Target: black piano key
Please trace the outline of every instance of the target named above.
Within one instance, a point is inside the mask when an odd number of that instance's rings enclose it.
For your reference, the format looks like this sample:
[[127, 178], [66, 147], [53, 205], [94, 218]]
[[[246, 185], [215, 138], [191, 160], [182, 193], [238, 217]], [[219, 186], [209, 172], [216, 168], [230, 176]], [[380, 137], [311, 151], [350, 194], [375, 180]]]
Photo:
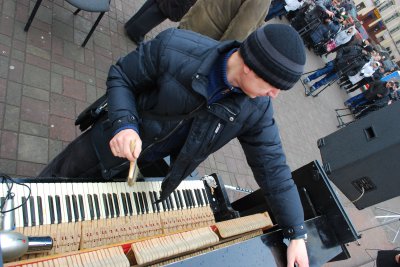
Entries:
[[187, 192], [188, 199], [192, 208], [194, 207], [194, 204], [191, 193], [191, 190], [188, 189], [186, 190]]
[[86, 220], [85, 219], [85, 211], [84, 207], [83, 196], [80, 194], [79, 193], [78, 197], [80, 212], [82, 221]]
[[177, 190], [173, 191], [174, 199], [178, 210], [181, 209], [181, 208], [178, 198], [176, 191]]
[[103, 192], [102, 196], [104, 204], [104, 208], [103, 206], [105, 212], [106, 218], [109, 218], [110, 214], [109, 213], [108, 203], [107, 205], [108, 202], [107, 199], [107, 195], [104, 193]]
[[209, 203], [208, 199], [207, 194], [204, 188], [203, 187], [202, 191], [204, 199], [206, 203], [207, 206]]
[[196, 189], [195, 191], [197, 195], [199, 202], [201, 206], [204, 206], [204, 203], [202, 198], [200, 189]]
[[190, 204], [191, 207], [194, 208], [194, 204], [195, 205], [192, 193], [192, 190], [188, 189], [186, 189], [186, 191], [188, 195], [188, 197]]
[[133, 192], [133, 197], [137, 213], [138, 214], [142, 213], [141, 212], [140, 206], [139, 203], [138, 196], [136, 192]]
[[144, 192], [142, 192], [142, 197], [144, 202], [144, 206], [147, 214], [148, 213], [149, 213], [150, 210], [149, 207], [146, 193]]
[[56, 208], [57, 218], [57, 222], [60, 223], [62, 222], [62, 216], [61, 207], [61, 203], [60, 196], [56, 195], [55, 198]]
[[191, 198], [192, 196], [193, 207], [199, 206], [199, 204], [196, 197], [195, 198], [194, 189], [190, 189], [192, 190], [189, 190]]
[[137, 193], [139, 205], [140, 206], [141, 214], [144, 214], [145, 212], [145, 210], [142, 196], [141, 192], [139, 192]]
[[184, 190], [182, 190], [184, 201], [187, 208], [191, 208], [191, 206], [188, 198], [187, 191], [185, 188]]
[[71, 206], [70, 199], [69, 195], [65, 195], [66, 206], [67, 210], [67, 214], [68, 222], [72, 222], [72, 208]]
[[93, 197], [94, 201], [94, 205], [96, 213], [97, 218], [99, 219], [101, 215], [100, 208], [100, 202], [97, 194], [94, 194]]
[[173, 197], [171, 193], [168, 198], [170, 204], [171, 210], [175, 210], [175, 207], [173, 201]]
[[169, 196], [168, 196], [165, 201], [166, 203], [167, 209], [170, 210], [171, 210], [171, 205]]
[[177, 190], [177, 193], [181, 208], [182, 210], [184, 207], [184, 205], [181, 192], [180, 190]]
[[1, 197], [0, 200], [0, 207], [3, 207], [5, 203], [6, 198], [5, 197]]
[[133, 214], [133, 210], [131, 198], [129, 193], [126, 193], [126, 198], [128, 205], [129, 214], [132, 216]]
[[192, 190], [195, 201], [199, 207], [200, 205], [201, 207], [201, 203], [198, 195], [197, 189], [194, 189]]
[[43, 211], [42, 200], [41, 196], [37, 196], [38, 213], [39, 225], [43, 225]]
[[107, 194], [109, 207], [110, 211], [110, 214], [111, 218], [114, 218], [115, 214], [114, 206], [111, 193], [109, 193]]
[[115, 208], [115, 212], [117, 218], [118, 217], [120, 216], [120, 209], [118, 199], [118, 195], [115, 193], [113, 193], [112, 196], [113, 196], [113, 200]]
[[75, 222], [78, 222], [79, 220], [79, 212], [77, 199], [76, 195], [73, 194], [72, 197], [72, 201], [73, 213]]
[[[161, 202], [163, 209], [163, 211], [166, 211], [167, 207], [166, 206], [165, 200], [161, 201]], [[161, 191], [159, 191], [159, 196], [161, 196]]]
[[149, 192], [151, 204], [152, 206], [153, 212], [158, 212], [157, 208], [157, 204], [156, 206], [155, 201], [156, 201], [153, 194], [153, 191], [151, 191]]
[[22, 197], [22, 202], [20, 203], [23, 203], [22, 209], [24, 210], [22, 210], [23, 216], [23, 223], [24, 227], [28, 227], [29, 223], [28, 222], [28, 215], [27, 202], [26, 204], [27, 199], [26, 197]]
[[52, 196], [48, 196], [49, 207], [50, 215], [50, 224], [54, 224], [55, 222], [55, 214], [53, 198]]
[[93, 199], [92, 195], [88, 194], [87, 196], [89, 209], [90, 219], [93, 220], [94, 220], [95, 213], [94, 212]]
[[126, 197], [125, 193], [121, 193], [121, 201], [123, 206], [124, 216], [128, 216], [128, 210], [127, 206]]
[[30, 201], [30, 206], [31, 222], [32, 226], [36, 226], [36, 217], [35, 210], [35, 206], [34, 202], [35, 204], [34, 197], [32, 196], [30, 196], [29, 201], [30, 199], [29, 203]]
[[[157, 193], [154, 191], [152, 191], [154, 202], [158, 201]], [[160, 212], [160, 205], [158, 202], [153, 204], [155, 204], [155, 207], [158, 213]]]

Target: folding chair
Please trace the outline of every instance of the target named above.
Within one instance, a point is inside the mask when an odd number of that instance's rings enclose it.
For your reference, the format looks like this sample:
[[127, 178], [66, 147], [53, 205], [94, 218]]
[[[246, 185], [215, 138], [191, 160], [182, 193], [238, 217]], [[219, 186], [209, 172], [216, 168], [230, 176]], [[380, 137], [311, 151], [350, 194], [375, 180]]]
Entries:
[[[78, 9], [72, 14], [76, 15], [82, 10], [90, 12], [100, 12], [100, 13], [94, 24], [85, 39], [81, 46], [84, 47], [93, 33], [100, 21], [103, 16], [109, 9], [110, 4], [110, 0], [65, 0]], [[42, 1], [43, 0], [37, 0], [33, 9], [24, 28], [25, 33], [28, 31], [33, 20]]]

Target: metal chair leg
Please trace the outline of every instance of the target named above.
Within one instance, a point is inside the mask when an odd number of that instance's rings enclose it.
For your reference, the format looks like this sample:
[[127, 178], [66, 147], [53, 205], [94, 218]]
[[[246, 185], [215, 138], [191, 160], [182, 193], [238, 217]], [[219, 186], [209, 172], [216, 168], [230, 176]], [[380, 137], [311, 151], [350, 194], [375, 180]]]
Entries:
[[85, 47], [86, 44], [93, 33], [95, 29], [99, 23], [101, 19], [105, 13], [106, 12], [101, 12], [98, 17], [96, 21], [92, 27], [90, 31], [84, 41], [82, 45], [80, 46]]
[[28, 31], [33, 20], [42, 1], [43, 0], [37, 0], [31, 14], [30, 15], [26, 24], [24, 28], [25, 33], [26, 32]]

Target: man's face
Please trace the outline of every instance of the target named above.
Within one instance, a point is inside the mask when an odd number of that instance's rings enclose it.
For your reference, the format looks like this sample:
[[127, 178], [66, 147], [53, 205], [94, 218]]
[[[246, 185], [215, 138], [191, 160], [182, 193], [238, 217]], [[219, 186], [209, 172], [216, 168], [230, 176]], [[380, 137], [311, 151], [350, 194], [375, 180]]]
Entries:
[[261, 78], [255, 73], [246, 66], [244, 67], [248, 69], [241, 73], [242, 74], [240, 87], [245, 94], [251, 98], [253, 98], [263, 96], [268, 96], [272, 98], [276, 98], [280, 92], [280, 89], [277, 88], [271, 85], [265, 81]]

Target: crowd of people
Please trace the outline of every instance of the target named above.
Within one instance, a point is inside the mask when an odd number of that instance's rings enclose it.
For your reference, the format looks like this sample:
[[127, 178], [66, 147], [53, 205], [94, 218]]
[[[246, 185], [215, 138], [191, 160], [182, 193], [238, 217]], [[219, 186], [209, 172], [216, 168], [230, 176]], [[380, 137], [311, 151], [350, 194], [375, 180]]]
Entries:
[[315, 1], [305, 0], [273, 0], [265, 21], [274, 17], [285, 15], [293, 26], [301, 35], [306, 46], [318, 55], [327, 58], [330, 54], [335, 53], [334, 59], [327, 62], [325, 66], [312, 73], [303, 79], [303, 84], [309, 88], [306, 92], [306, 96], [312, 95], [317, 91], [324, 89], [337, 81], [342, 89], [349, 93], [361, 91], [359, 95], [348, 100], [344, 103], [353, 112], [356, 119], [366, 115], [370, 112], [390, 104], [398, 99], [399, 82], [389, 82], [383, 94], [375, 92], [378, 84], [382, 84], [381, 79], [400, 68], [388, 58], [387, 54], [379, 50], [379, 46], [372, 45], [368, 40], [362, 39], [355, 24], [356, 19], [351, 17], [352, 10], [354, 6], [348, 1], [319, 0]]

